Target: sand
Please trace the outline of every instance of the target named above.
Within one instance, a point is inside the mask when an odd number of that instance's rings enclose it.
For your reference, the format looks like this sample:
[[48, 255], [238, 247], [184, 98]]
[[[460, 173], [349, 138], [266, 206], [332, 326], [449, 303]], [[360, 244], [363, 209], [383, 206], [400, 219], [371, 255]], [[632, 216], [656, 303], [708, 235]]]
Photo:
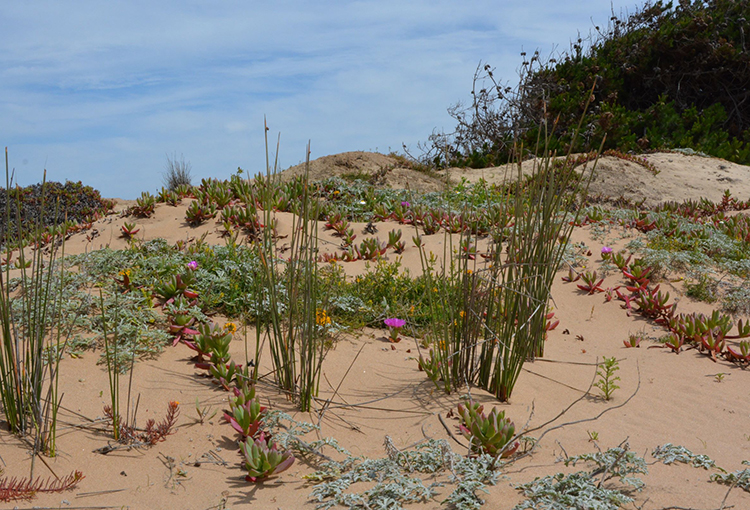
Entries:
[[[730, 472], [742, 468], [741, 461], [750, 459], [749, 371], [724, 361], [715, 362], [693, 349], [676, 355], [648, 340], [639, 348], [625, 348], [622, 341], [640, 330], [653, 340], [665, 331], [635, 314], [629, 316], [617, 300], [606, 302], [603, 294], [586, 295], [561, 280], [562, 271], [553, 284], [553, 306], [560, 325], [548, 335], [544, 358], [526, 364], [509, 403], [499, 403], [487, 392], [472, 388], [471, 395], [488, 406], [497, 405], [520, 427], [544, 427], [529, 434], [537, 438], [547, 431], [534, 453], [504, 468], [500, 482], [485, 494], [486, 508], [510, 509], [523, 499], [514, 486], [544, 475], [571, 471], [560, 462], [565, 457], [617, 446], [625, 441], [650, 464], [644, 491], [635, 494], [636, 504], [650, 510], [673, 506], [698, 509], [719, 509], [728, 487], [708, 482], [709, 472], [684, 465], [665, 466], [649, 455], [654, 447], [669, 442], [709, 456]], [[312, 485], [301, 477], [315, 470], [302, 458], [278, 477], [259, 484], [245, 482], [234, 432], [221, 418], [228, 396], [192, 365], [191, 351], [182, 345], [167, 348], [159, 358], [135, 365], [133, 395], [140, 395], [138, 420], [161, 419], [170, 400], [180, 401], [181, 413], [175, 433], [151, 448], [102, 454], [93, 452], [112, 440], [96, 423], [108, 398], [107, 372], [97, 364], [99, 351], [62, 361], [60, 388], [64, 395], [58, 457], [36, 461], [35, 472], [44, 476], [82, 470], [85, 477], [74, 491], [40, 496], [29, 502], [3, 503], [2, 508], [99, 508], [166, 509], [255, 508], [272, 509], [315, 508], [309, 499]], [[445, 395], [416, 366], [419, 339], [407, 338], [397, 344], [388, 343], [385, 329], [366, 329], [341, 336], [325, 359], [320, 398], [351, 405], [332, 405], [324, 412], [300, 413], [267, 381], [257, 387], [263, 401], [302, 420], [321, 424], [320, 437], [331, 436], [356, 455], [382, 457], [385, 435], [400, 449], [427, 438], [447, 439], [456, 452], [466, 452], [444, 429], [438, 415], [452, 428], [458, 421], [447, 416], [460, 400], [461, 393]], [[721, 160], [669, 153], [646, 156], [661, 172], [655, 177], [637, 165], [608, 158], [601, 162], [591, 190], [596, 194], [651, 201], [707, 198], [718, 201], [725, 188], [744, 201], [750, 197], [750, 169]], [[139, 239], [165, 238], [169, 243], [206, 236], [208, 244], [224, 244], [217, 222], [193, 228], [184, 221], [187, 200], [177, 207], [159, 204], [152, 219], [136, 219]], [[67, 241], [66, 252], [77, 253], [108, 247], [119, 250], [128, 244], [118, 233], [125, 219], [113, 214]], [[30, 466], [29, 449], [4, 429], [0, 431], [0, 455], [6, 476], [27, 476]], [[620, 387], [609, 402], [601, 399], [596, 388], [585, 394], [595, 374], [595, 362], [611, 355], [619, 360]], [[680, 312], [710, 311], [712, 306], [687, 299], [680, 283], [661, 283], [680, 303]], [[446, 177], [454, 180], [499, 179], [503, 169], [455, 170]], [[589, 226], [575, 229], [572, 241], [587, 243], [592, 264], [597, 262], [603, 242], [593, 240]], [[415, 275], [421, 270], [417, 251], [409, 242], [400, 262]], [[639, 234], [613, 225], [606, 242], [617, 247]], [[737, 509], [750, 508], [750, 494], [735, 488], [725, 502]], [[389, 230], [401, 227], [409, 240], [408, 227], [388, 222], [379, 224], [376, 236], [385, 241]], [[379, 171], [392, 163], [357, 152], [371, 166], [362, 171]], [[245, 343], [238, 332], [231, 351], [235, 359], [245, 359]], [[429, 249], [440, 254], [445, 237], [441, 234], [425, 237]], [[350, 277], [366, 271], [365, 262], [341, 263]], [[321, 246], [334, 251], [340, 240], [321, 230]], [[219, 412], [201, 424], [194, 405], [198, 398], [201, 408]], [[612, 287], [624, 283], [620, 275], [610, 274], [603, 287]], [[278, 214], [280, 233], [290, 228], [290, 215]], [[413, 508], [440, 508], [440, 498]], [[578, 402], [560, 418], [544, 426], [578, 398]], [[364, 224], [352, 224], [360, 241]], [[326, 175], [326, 166], [321, 164], [317, 176]], [[386, 261], [397, 259], [389, 250]]]

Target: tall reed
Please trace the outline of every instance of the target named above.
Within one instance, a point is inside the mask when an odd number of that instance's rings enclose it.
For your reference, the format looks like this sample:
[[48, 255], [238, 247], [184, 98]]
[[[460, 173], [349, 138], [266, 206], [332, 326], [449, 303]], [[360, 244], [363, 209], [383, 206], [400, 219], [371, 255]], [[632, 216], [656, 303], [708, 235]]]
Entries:
[[430, 314], [429, 334], [432, 342], [432, 348], [426, 359], [422, 354], [420, 364], [421, 368], [429, 373], [446, 392], [450, 392], [459, 387], [473, 382], [472, 370], [475, 362], [477, 339], [481, 332], [482, 318], [480, 314], [488, 296], [477, 287], [481, 282], [476, 272], [477, 266], [476, 260], [468, 256], [463, 248], [476, 240], [467, 229], [458, 235], [445, 232], [443, 246], [442, 265], [436, 269], [436, 258], [433, 254], [427, 255], [421, 241], [417, 238], [426, 288], [426, 299]]
[[322, 330], [316, 322], [320, 308], [319, 297], [317, 220], [319, 216], [319, 201], [313, 196], [309, 183], [309, 144], [307, 148], [305, 174], [301, 182], [300, 204], [292, 219], [292, 232], [289, 239], [288, 259], [282, 261], [277, 255], [274, 234], [274, 192], [279, 189], [279, 177], [274, 163], [273, 171], [267, 156], [267, 170], [265, 178], [257, 176], [256, 181], [264, 221], [263, 235], [258, 244], [260, 261], [264, 274], [264, 291], [267, 297], [268, 314], [257, 327], [267, 332], [274, 372], [278, 386], [295, 400], [302, 411], [308, 411], [318, 391], [325, 348]]
[[[506, 179], [505, 192], [499, 203], [489, 204], [482, 214], [489, 214], [493, 207], [498, 216], [508, 218], [508, 223], [500, 222], [493, 236], [491, 266], [478, 270], [462, 250], [453, 250], [453, 238], [446, 233], [441, 279], [434, 271], [422, 247], [421, 252], [423, 270], [428, 281], [428, 295], [433, 321], [433, 348], [429, 359], [420, 358], [420, 365], [438, 386], [449, 392], [467, 384], [474, 384], [493, 393], [503, 402], [509, 399], [525, 362], [543, 354], [546, 334], [546, 317], [553, 279], [560, 264], [574, 224], [568, 213], [579, 210], [576, 203], [579, 193], [586, 190], [589, 181], [572, 169], [570, 153], [562, 165], [555, 163], [555, 155], [548, 152], [545, 138], [541, 157], [534, 160], [531, 175], [523, 176], [521, 160], [514, 163], [515, 175], [512, 181]], [[462, 247], [472, 241], [471, 235], [466, 230], [460, 236]]]
[[[560, 264], [572, 230], [572, 225], [566, 213], [574, 207], [582, 176], [564, 166], [561, 172], [554, 168], [552, 155], [547, 154], [534, 165], [531, 177], [524, 182], [519, 162], [517, 166], [517, 178], [514, 185], [514, 220], [509, 239], [505, 245], [506, 260], [502, 260], [502, 246], [496, 246], [493, 265], [488, 274], [488, 292], [498, 297], [490, 301], [491, 309], [487, 311], [487, 322], [483, 344], [485, 351], [477, 382], [480, 386], [492, 392], [503, 402], [509, 399], [525, 361], [542, 355], [546, 333], [545, 322], [552, 282]], [[495, 348], [494, 367], [490, 369], [490, 358]]]
[[[64, 233], [58, 229], [49, 244], [49, 255], [45, 256], [43, 237], [48, 204], [46, 194], [46, 170], [42, 181], [39, 214], [35, 220], [21, 224], [21, 190], [17, 187], [15, 191], [15, 211], [11, 209], [12, 183], [7, 147], [5, 152], [6, 172], [5, 238], [2, 250], [7, 256], [4, 270], [0, 271], [0, 331], [2, 346], [0, 350], [0, 393], [5, 417], [11, 432], [23, 436], [31, 436], [34, 451], [54, 456], [56, 452], [57, 413], [59, 408], [59, 365], [66, 343], [63, 337], [59, 314], [64, 282], [64, 273], [60, 270], [59, 279], [54, 279], [59, 242], [60, 254], [64, 256]], [[19, 251], [16, 265], [20, 270], [20, 285], [17, 292], [11, 292], [11, 256], [15, 249]], [[15, 213], [16, 227], [11, 229], [11, 213]], [[56, 221], [60, 214], [58, 201], [53, 217]], [[59, 287], [53, 288], [57, 280]], [[27, 241], [32, 243], [25, 247]]]

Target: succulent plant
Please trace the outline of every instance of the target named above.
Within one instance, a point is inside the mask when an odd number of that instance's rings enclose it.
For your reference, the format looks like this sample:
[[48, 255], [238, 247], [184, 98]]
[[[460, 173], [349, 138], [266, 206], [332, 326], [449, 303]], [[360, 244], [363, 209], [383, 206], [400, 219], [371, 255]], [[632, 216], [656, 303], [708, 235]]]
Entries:
[[234, 361], [230, 361], [229, 363], [223, 363], [214, 352], [211, 356], [211, 361], [208, 365], [208, 369], [210, 374], [221, 387], [228, 391], [230, 390], [230, 384], [241, 370], [241, 368], [236, 365]]
[[198, 225], [212, 218], [216, 215], [216, 207], [213, 203], [205, 204], [201, 204], [198, 199], [189, 205], [186, 211], [186, 221], [192, 225]]
[[121, 228], [121, 237], [128, 239], [132, 238], [136, 234], [138, 233], [140, 229], [136, 227], [135, 223], [124, 222], [124, 224]]
[[250, 437], [255, 437], [260, 432], [260, 428], [262, 424], [261, 417], [267, 408], [260, 405], [260, 403], [257, 399], [253, 399], [246, 401], [241, 397], [230, 400], [231, 413], [225, 412], [224, 417], [231, 426], [245, 438]]
[[488, 415], [483, 412], [483, 406], [470, 399], [458, 405], [458, 412], [461, 423], [459, 427], [460, 432], [471, 442], [471, 453], [476, 454], [484, 453], [496, 457], [504, 458], [513, 454], [520, 445], [518, 441], [510, 444], [515, 434], [515, 427], [512, 421], [505, 417], [505, 412], [493, 407], [492, 411]]
[[208, 352], [212, 357], [216, 356], [217, 364], [224, 363], [228, 363], [231, 357], [229, 353], [229, 349], [232, 338], [232, 334], [216, 324], [207, 324], [197, 327], [199, 334], [195, 342], [207, 347]]
[[725, 356], [729, 361], [746, 362], [744, 363], [750, 362], [750, 341], [742, 341], [736, 348], [731, 346], [727, 346]]
[[143, 217], [150, 217], [154, 213], [156, 204], [156, 197], [147, 192], [142, 192], [140, 197], [136, 199], [136, 205], [132, 206], [129, 211], [132, 214]]
[[245, 458], [243, 466], [248, 472], [246, 479], [247, 481], [256, 482], [278, 474], [289, 468], [293, 463], [295, 459], [290, 451], [280, 452], [275, 443], [270, 444], [266, 437], [265, 433], [261, 432], [256, 440], [248, 438], [240, 444], [241, 450]]
[[578, 288], [583, 291], [590, 295], [596, 292], [605, 292], [601, 287], [604, 280], [603, 278], [597, 280], [597, 272], [595, 271], [591, 272], [587, 271], [580, 276], [586, 284], [577, 284]]
[[562, 277], [563, 282], [568, 282], [568, 283], [577, 281], [581, 278], [581, 274], [575, 271], [572, 266], [568, 266], [568, 275]]

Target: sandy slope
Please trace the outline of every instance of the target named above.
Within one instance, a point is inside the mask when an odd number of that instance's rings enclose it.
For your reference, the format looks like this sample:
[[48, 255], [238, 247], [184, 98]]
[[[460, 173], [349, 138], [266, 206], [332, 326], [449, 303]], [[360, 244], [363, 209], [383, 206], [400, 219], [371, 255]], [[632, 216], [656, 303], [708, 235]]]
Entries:
[[[631, 448], [651, 462], [650, 449], [667, 442], [684, 445], [695, 453], [707, 454], [730, 472], [741, 468], [741, 460], [750, 459], [750, 372], [722, 361], [715, 363], [692, 349], [677, 356], [648, 342], [639, 349], [626, 349], [622, 342], [629, 334], [641, 330], [654, 339], [664, 331], [637, 316], [629, 317], [617, 301], [605, 302], [602, 294], [586, 296], [557, 277], [553, 288], [554, 310], [561, 323], [549, 336], [544, 359], [526, 364], [510, 403], [501, 405], [483, 391], [471, 390], [473, 397], [490, 405], [500, 405], [518, 426], [540, 427], [585, 393], [595, 373], [594, 363], [603, 356], [616, 356], [620, 361], [620, 387], [609, 403], [599, 398], [595, 389], [558, 420], [529, 435], [537, 437], [558, 424], [571, 423], [546, 433], [535, 454], [507, 467], [499, 484], [489, 490], [486, 508], [510, 508], [522, 499], [511, 485], [527, 482], [538, 476], [566, 470], [559, 458], [613, 447], [628, 439]], [[207, 423], [198, 424], [194, 401], [218, 411], [226, 407], [226, 395], [195, 370], [189, 360], [192, 351], [182, 346], [170, 348], [158, 359], [137, 364], [133, 392], [140, 395], [139, 421], [162, 416], [169, 400], [180, 400], [183, 409], [176, 434], [151, 449], [102, 455], [92, 451], [107, 444], [108, 436], [92, 430], [91, 421], [100, 416], [107, 399], [107, 373], [97, 362], [98, 352], [63, 361], [61, 387], [64, 394], [63, 428], [58, 439], [60, 455], [46, 463], [59, 476], [80, 468], [86, 477], [74, 492], [41, 496], [29, 503], [17, 502], [3, 507], [100, 508], [314, 508], [306, 503], [311, 487], [300, 476], [313, 470], [303, 459], [276, 479], [257, 485], [245, 483], [233, 432], [220, 418], [221, 412]], [[393, 346], [386, 340], [384, 331], [368, 329], [341, 337], [326, 359], [320, 398], [338, 401], [324, 412], [301, 415], [267, 382], [258, 387], [263, 400], [304, 420], [321, 424], [321, 436], [333, 436], [356, 455], [383, 456], [383, 437], [390, 436], [397, 447], [404, 448], [426, 437], [447, 438], [456, 452], [464, 450], [448, 436], [437, 415], [452, 427], [456, 422], [445, 415], [457, 404], [459, 395], [444, 395], [417, 368], [418, 339], [408, 339]], [[676, 200], [706, 196], [716, 201], [728, 186], [739, 199], [750, 199], [750, 169], [715, 160], [671, 154], [649, 155], [662, 173], [653, 178], [637, 165], [604, 159], [592, 190], [607, 195]], [[709, 473], [692, 467], [655, 463], [643, 478], [648, 487], [635, 498], [647, 510], [672, 505], [700, 509], [718, 508], [728, 488], [707, 482]], [[205, 235], [208, 243], [223, 244], [217, 223], [192, 228], [183, 221], [187, 202], [177, 207], [159, 205], [153, 219], [136, 220], [144, 240], [162, 236], [172, 243]], [[127, 246], [117, 233], [124, 219], [114, 215], [94, 224], [94, 230], [72, 236], [65, 249], [70, 253], [110, 246], [115, 249]], [[16, 438], [0, 431], [0, 453], [7, 475], [27, 475], [31, 459]], [[589, 261], [595, 268], [602, 242], [592, 242], [588, 228], [576, 229], [573, 240], [586, 242], [593, 254]], [[708, 311], [710, 306], [681, 297], [679, 284], [668, 290], [680, 299], [680, 311]], [[735, 488], [725, 503], [737, 509], [750, 508], [750, 494]], [[624, 244], [633, 233], [613, 226], [605, 241], [612, 246]], [[495, 179], [491, 171], [453, 171], [451, 178]], [[417, 250], [410, 246], [402, 256], [404, 267], [419, 271]], [[443, 234], [426, 237], [430, 250], [442, 253]], [[236, 359], [244, 359], [245, 345], [238, 333], [232, 352]], [[364, 262], [342, 264], [349, 276], [365, 271]], [[378, 237], [384, 241], [390, 228], [404, 228], [390, 222], [379, 225]], [[328, 233], [321, 233], [324, 243], [332, 249], [340, 242]], [[224, 466], [205, 461], [211, 452], [227, 462]], [[617, 275], [607, 276], [605, 288], [623, 283]], [[289, 227], [289, 215], [279, 215], [281, 234]], [[36, 473], [47, 475], [49, 471], [37, 460]], [[417, 508], [439, 508], [438, 500]], [[360, 240], [364, 224], [355, 225]], [[599, 441], [589, 440], [595, 431]], [[714, 376], [726, 374], [721, 382]]]
[[[709, 158], [696, 155], [687, 155], [677, 152], [645, 154], [644, 159], [655, 166], [659, 173], [655, 176], [645, 167], [635, 163], [610, 156], [603, 156], [598, 162], [589, 190], [590, 195], [602, 198], [617, 199], [623, 197], [634, 203], [644, 202], [647, 207], [666, 201], [698, 200], [704, 198], [718, 202], [726, 189], [730, 190], [735, 197], [744, 200], [750, 199], [750, 167], [715, 158]], [[418, 191], [435, 191], [444, 188], [446, 180], [455, 183], [464, 179], [472, 183], [482, 179], [490, 183], [500, 183], [514, 176], [518, 169], [511, 165], [481, 169], [455, 168], [429, 175], [401, 166], [396, 158], [380, 154], [363, 152], [349, 152], [316, 159], [310, 163], [310, 176], [314, 180], [335, 176], [363, 174], [374, 175], [383, 186], [398, 188], [408, 187]], [[304, 165], [298, 165], [285, 171], [284, 175], [300, 175], [304, 170]], [[522, 164], [524, 173], [530, 172], [538, 160], [527, 160]], [[587, 171], [594, 166], [590, 163], [578, 168]]]

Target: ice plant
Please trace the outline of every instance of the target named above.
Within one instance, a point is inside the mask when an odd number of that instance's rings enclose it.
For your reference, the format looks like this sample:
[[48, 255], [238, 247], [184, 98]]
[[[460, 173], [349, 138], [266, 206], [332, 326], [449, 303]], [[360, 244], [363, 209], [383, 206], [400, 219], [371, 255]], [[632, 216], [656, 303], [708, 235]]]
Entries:
[[612, 247], [604, 246], [601, 250], [601, 255], [603, 260], [609, 260], [613, 252], [613, 251]]
[[499, 411], [494, 407], [488, 415], [483, 412], [483, 406], [470, 400], [458, 405], [458, 413], [461, 423], [458, 427], [460, 431], [471, 443], [471, 454], [487, 454], [492, 456], [504, 458], [513, 454], [520, 445], [519, 441], [511, 442], [515, 434], [515, 428], [513, 423], [510, 419], [505, 417], [505, 411]]
[[255, 398], [250, 400], [246, 400], [240, 395], [230, 401], [231, 412], [225, 412], [224, 417], [227, 422], [238, 432], [245, 438], [250, 437], [255, 437], [259, 433], [262, 423], [261, 419], [263, 414], [267, 408], [260, 405], [259, 401]]
[[389, 339], [392, 343], [396, 343], [401, 340], [399, 336], [400, 330], [405, 326], [406, 322], [405, 320], [396, 318], [389, 318], [384, 320], [384, 324], [388, 327], [390, 331], [390, 335]]
[[565, 282], [573, 282], [578, 281], [581, 277], [580, 273], [576, 272], [573, 268], [572, 266], [569, 266], [568, 274], [567, 276], [563, 276], [562, 279]]
[[287, 451], [283, 452], [279, 452], [276, 443], [269, 444], [265, 434], [261, 432], [258, 438], [253, 441], [252, 438], [247, 438], [240, 446], [245, 459], [243, 467], [249, 472], [246, 478], [247, 481], [254, 482], [273, 476], [289, 468], [293, 463], [295, 459], [291, 452]]
[[600, 287], [604, 280], [603, 278], [597, 281], [597, 275], [596, 271], [591, 272], [587, 271], [581, 275], [581, 276], [585, 284], [577, 284], [578, 288], [583, 291], [590, 295], [594, 294], [596, 292], [604, 292], [604, 289]]
[[727, 346], [725, 354], [726, 359], [730, 361], [743, 362], [750, 362], [750, 341], [742, 341], [736, 348], [731, 346]]
[[187, 267], [191, 270], [197, 270], [198, 266], [198, 265], [197, 261], [193, 260], [187, 264]]
[[132, 238], [136, 234], [138, 233], [140, 229], [136, 228], [136, 224], [134, 223], [125, 222], [123, 226], [121, 226], [121, 237], [128, 239]]

